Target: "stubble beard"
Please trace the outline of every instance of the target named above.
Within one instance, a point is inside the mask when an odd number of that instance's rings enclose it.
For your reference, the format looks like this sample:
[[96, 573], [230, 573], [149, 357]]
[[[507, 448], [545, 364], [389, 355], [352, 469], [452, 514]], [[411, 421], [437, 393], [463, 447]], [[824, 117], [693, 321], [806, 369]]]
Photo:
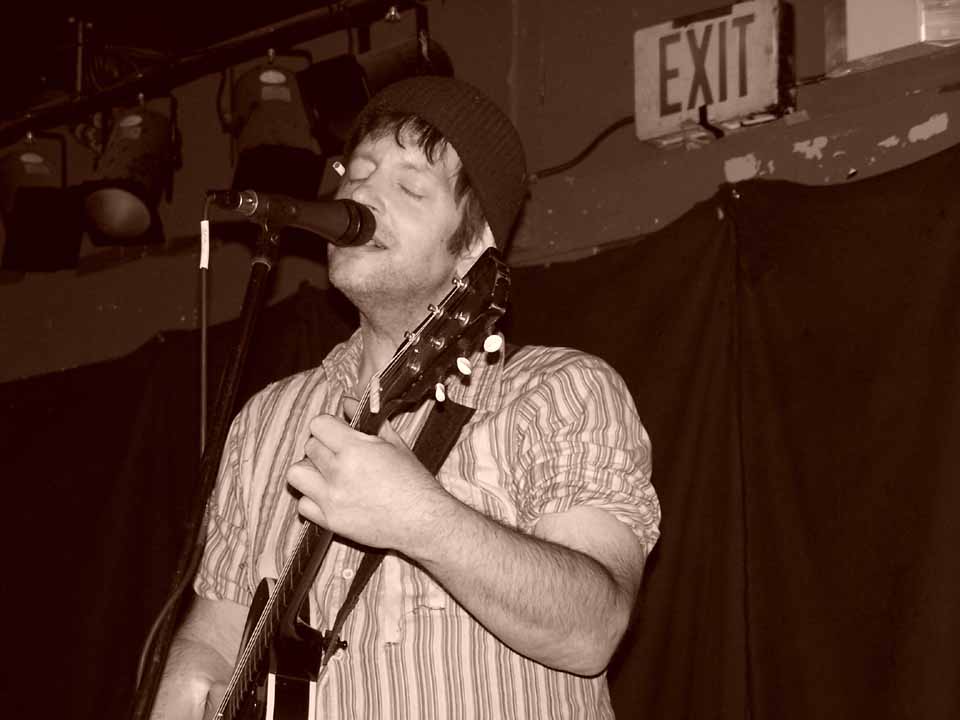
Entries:
[[345, 258], [340, 254], [331, 259], [328, 268], [330, 284], [343, 293], [367, 320], [379, 327], [393, 331], [413, 330], [427, 314], [429, 304], [438, 302], [443, 293], [439, 288], [423, 286], [388, 264], [381, 264], [371, 267], [360, 258]]

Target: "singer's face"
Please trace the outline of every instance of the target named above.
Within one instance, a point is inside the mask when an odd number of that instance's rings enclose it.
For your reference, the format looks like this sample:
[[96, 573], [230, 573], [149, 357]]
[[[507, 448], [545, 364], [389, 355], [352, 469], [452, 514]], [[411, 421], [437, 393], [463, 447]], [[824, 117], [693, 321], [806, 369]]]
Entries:
[[449, 145], [435, 163], [430, 163], [412, 138], [402, 137], [403, 146], [398, 145], [392, 132], [376, 140], [366, 139], [358, 145], [352, 155], [337, 196], [349, 198], [370, 206], [376, 220], [376, 232], [371, 242], [362, 246], [328, 248], [330, 281], [353, 301], [363, 313], [386, 309], [398, 314], [405, 312], [414, 317], [423, 316], [428, 304], [438, 302], [449, 290], [452, 277], [465, 272], [469, 265], [465, 259], [452, 255], [447, 248], [447, 241], [459, 224], [461, 212], [454, 195], [455, 182], [461, 159]]

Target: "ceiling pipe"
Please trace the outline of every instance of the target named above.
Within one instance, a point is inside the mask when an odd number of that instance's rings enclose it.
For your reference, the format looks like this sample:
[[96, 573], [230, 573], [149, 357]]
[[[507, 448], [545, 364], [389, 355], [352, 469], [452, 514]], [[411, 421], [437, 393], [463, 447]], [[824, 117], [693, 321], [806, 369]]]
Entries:
[[173, 88], [228, 67], [263, 55], [271, 48], [287, 47], [351, 27], [366, 27], [412, 8], [424, 13], [425, 9], [419, 0], [362, 0], [354, 3], [339, 2], [274, 23], [224, 41], [201, 51], [183, 56], [147, 69], [135, 76], [93, 93], [81, 93], [32, 106], [15, 119], [0, 123], [0, 146], [14, 143], [30, 132], [76, 123], [99, 110], [127, 102], [141, 94], [146, 97], [169, 94]]

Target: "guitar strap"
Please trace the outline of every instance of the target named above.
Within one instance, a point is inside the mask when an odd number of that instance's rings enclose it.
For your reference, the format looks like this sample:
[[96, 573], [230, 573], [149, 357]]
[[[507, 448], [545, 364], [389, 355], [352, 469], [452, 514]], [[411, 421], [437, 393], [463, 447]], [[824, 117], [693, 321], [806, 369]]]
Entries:
[[[455, 444], [462, 429], [475, 412], [474, 408], [467, 407], [448, 399], [435, 404], [412, 449], [415, 455], [432, 475], [436, 475]], [[347, 618], [356, 605], [363, 590], [385, 556], [384, 551], [368, 549], [363, 556], [341, 607], [330, 630], [324, 634], [324, 650], [320, 667], [325, 666], [335, 651], [347, 645], [341, 640], [339, 634]], [[505, 351], [504, 362], [509, 360], [520, 346], [507, 344]]]
[[[414, 454], [431, 474], [436, 475], [456, 441], [463, 427], [473, 414], [475, 409], [448, 400], [436, 403], [416, 441], [413, 448]], [[368, 581], [380, 565], [385, 555], [384, 551], [368, 549], [364, 554], [342, 605], [329, 632], [325, 634], [326, 641], [321, 666], [325, 665], [334, 651], [346, 645], [340, 640], [339, 633], [348, 616], [355, 606]]]

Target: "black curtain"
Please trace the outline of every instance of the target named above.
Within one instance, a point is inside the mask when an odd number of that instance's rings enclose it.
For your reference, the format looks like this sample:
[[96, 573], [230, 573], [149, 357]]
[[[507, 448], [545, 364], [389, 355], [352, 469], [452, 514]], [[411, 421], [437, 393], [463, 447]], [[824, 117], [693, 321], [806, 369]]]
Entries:
[[[512, 342], [570, 345], [603, 356], [624, 375], [654, 443], [654, 480], [663, 508], [662, 537], [651, 558], [634, 622], [609, 671], [615, 708], [619, 718], [959, 718], [960, 599], [960, 524], [958, 367], [960, 348], [960, 194], [955, 187], [960, 147], [900, 170], [844, 186], [815, 188], [759, 180], [725, 188], [665, 229], [589, 259], [513, 271], [513, 301], [505, 326]], [[140, 641], [163, 596], [180, 542], [179, 524], [197, 483], [196, 333], [170, 333], [117, 361], [0, 386], [2, 472], [10, 492], [4, 527], [14, 571], [5, 594], [15, 631], [4, 682], [15, 684], [14, 711], [78, 718], [121, 716], [127, 704]], [[265, 383], [314, 364], [355, 325], [354, 317], [334, 294], [307, 287], [263, 316], [241, 395], [245, 398]], [[213, 373], [230, 351], [237, 328], [229, 323], [211, 334]]]

